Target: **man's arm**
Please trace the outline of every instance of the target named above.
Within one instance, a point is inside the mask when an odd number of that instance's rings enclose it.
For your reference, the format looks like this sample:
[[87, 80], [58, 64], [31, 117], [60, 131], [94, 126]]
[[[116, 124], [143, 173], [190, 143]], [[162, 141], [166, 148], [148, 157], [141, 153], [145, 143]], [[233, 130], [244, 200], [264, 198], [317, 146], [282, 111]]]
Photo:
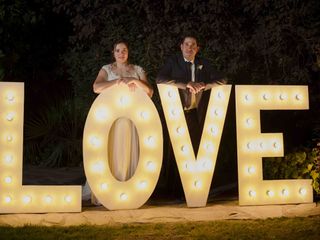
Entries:
[[207, 65], [208, 77], [207, 81], [206, 81], [204, 90], [208, 90], [214, 87], [220, 85], [228, 83], [224, 75], [220, 72], [214, 69], [211, 64], [207, 61], [205, 61], [206, 65]]
[[156, 78], [156, 83], [160, 84], [162, 83], [166, 84], [173, 85], [180, 89], [186, 89], [187, 84], [177, 79], [173, 79], [172, 74], [172, 68], [174, 64], [174, 61], [172, 57], [168, 59], [167, 60], [163, 66], [160, 70]]

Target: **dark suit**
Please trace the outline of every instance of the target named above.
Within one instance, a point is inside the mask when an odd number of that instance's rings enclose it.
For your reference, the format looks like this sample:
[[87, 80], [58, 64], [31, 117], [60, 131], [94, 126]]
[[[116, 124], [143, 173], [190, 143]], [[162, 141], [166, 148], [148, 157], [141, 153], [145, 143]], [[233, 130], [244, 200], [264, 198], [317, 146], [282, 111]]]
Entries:
[[[168, 59], [165, 64], [160, 70], [158, 74], [156, 79], [157, 83], [166, 83], [176, 85], [179, 89], [180, 96], [182, 104], [184, 108], [189, 108], [191, 101], [191, 95], [190, 91], [186, 87], [187, 83], [191, 82], [192, 77], [191, 74], [191, 66], [184, 59], [182, 53], [173, 56]], [[194, 148], [195, 154], [197, 154], [198, 147], [201, 136], [203, 125], [204, 118], [206, 113], [208, 97], [211, 91], [203, 91], [195, 95], [197, 104], [198, 102], [198, 106], [196, 109], [190, 110], [185, 111], [185, 114], [187, 122], [192, 143]], [[195, 82], [202, 82], [206, 84], [213, 83], [221, 83], [221, 80], [223, 80], [221, 73], [217, 72], [206, 59], [200, 58], [196, 56], [194, 60], [195, 68]]]
[[[156, 79], [157, 83], [165, 83], [174, 85], [178, 87], [182, 104], [184, 109], [189, 109], [191, 102], [191, 92], [185, 87], [192, 80], [191, 65], [184, 60], [182, 53], [180, 53], [169, 58], [159, 72]], [[197, 108], [184, 111], [195, 155], [197, 155], [199, 145], [208, 102], [210, 94], [210, 91], [202, 91], [196, 95], [196, 102], [198, 103]], [[202, 82], [206, 84], [215, 83], [220, 84], [223, 79], [222, 75], [215, 70], [207, 60], [196, 56], [194, 60], [195, 67], [194, 71], [195, 77], [195, 82]], [[180, 182], [175, 179], [172, 179], [174, 183]], [[179, 191], [179, 189], [172, 189], [175, 191]]]

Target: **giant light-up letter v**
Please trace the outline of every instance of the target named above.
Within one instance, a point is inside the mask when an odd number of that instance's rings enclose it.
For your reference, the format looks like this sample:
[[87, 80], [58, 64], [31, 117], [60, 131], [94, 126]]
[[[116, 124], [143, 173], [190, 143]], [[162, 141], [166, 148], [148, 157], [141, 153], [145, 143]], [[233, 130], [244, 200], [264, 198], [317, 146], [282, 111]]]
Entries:
[[30, 213], [53, 212], [81, 212], [81, 186], [22, 186], [22, 169], [23, 163], [22, 159], [23, 139], [23, 121], [24, 99], [24, 83], [0, 82], [0, 213]]
[[283, 138], [282, 133], [261, 133], [260, 124], [260, 110], [309, 109], [308, 92], [307, 86], [246, 86], [236, 86], [236, 110], [238, 162], [239, 203], [241, 205], [275, 204], [294, 203], [304, 203], [313, 201], [313, 192], [310, 179], [289, 180], [263, 180], [262, 161], [262, 157], [266, 157], [283, 156]]
[[206, 205], [210, 186], [214, 170], [225, 119], [228, 104], [232, 85], [222, 85], [212, 88], [206, 116], [198, 152], [196, 159], [190, 137], [177, 87], [164, 84], [158, 84], [159, 91], [169, 133], [181, 179], [188, 207], [201, 207]]

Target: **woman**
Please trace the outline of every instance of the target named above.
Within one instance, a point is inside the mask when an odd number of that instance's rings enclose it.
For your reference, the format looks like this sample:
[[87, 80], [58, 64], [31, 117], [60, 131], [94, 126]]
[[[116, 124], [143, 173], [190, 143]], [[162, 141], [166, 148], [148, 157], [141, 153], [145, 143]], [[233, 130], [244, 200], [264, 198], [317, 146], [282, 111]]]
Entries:
[[[120, 181], [126, 181], [133, 175], [137, 166], [139, 157], [139, 143], [136, 129], [132, 121], [126, 118], [120, 118], [115, 121], [109, 133], [109, 137], [108, 156], [110, 169], [116, 179]], [[139, 66], [128, 63], [128, 46], [126, 42], [121, 41], [114, 44], [113, 55], [114, 53], [115, 62], [102, 67], [93, 85], [93, 91], [96, 93], [100, 93], [104, 90], [116, 84], [124, 84], [128, 86], [131, 91], [133, 91], [137, 88], [141, 88], [147, 95], [151, 97], [154, 91], [147, 81], [146, 75], [143, 69]], [[84, 201], [90, 191], [87, 182], [83, 190], [83, 197]], [[94, 195], [91, 201], [95, 204], [97, 203]]]

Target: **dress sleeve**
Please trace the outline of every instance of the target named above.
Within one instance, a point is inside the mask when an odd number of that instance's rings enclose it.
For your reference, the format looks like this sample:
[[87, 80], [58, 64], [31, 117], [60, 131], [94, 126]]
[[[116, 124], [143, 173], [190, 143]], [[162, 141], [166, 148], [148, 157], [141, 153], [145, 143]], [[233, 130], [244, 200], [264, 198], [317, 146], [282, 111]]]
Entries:
[[108, 75], [110, 75], [111, 67], [111, 65], [110, 64], [102, 66], [102, 69], [105, 70]]
[[143, 76], [147, 75], [146, 74], [143, 68], [137, 65], [135, 65], [135, 69], [139, 77], [140, 80], [142, 77]]

